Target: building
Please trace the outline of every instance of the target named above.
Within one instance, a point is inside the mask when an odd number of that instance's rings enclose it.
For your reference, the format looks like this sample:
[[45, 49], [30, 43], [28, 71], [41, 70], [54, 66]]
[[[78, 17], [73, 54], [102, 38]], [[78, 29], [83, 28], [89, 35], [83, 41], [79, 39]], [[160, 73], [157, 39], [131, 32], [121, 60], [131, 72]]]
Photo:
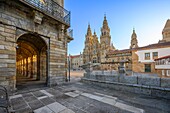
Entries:
[[[131, 37], [131, 42], [130, 49], [118, 50], [112, 50], [107, 52], [106, 58], [106, 62], [102, 62], [102, 65], [105, 65], [103, 69], [111, 69], [118, 70], [119, 67], [123, 66], [127, 71], [131, 71], [139, 73], [156, 73], [160, 75], [158, 76], [168, 77], [169, 75], [169, 57], [168, 57], [170, 54], [170, 20], [168, 19], [162, 32], [163, 38], [162, 40], [157, 43], [148, 45], [147, 46], [139, 47], [138, 46], [137, 36], [134, 29]], [[155, 62], [156, 60], [156, 64]]]
[[55, 85], [64, 82], [66, 77], [67, 57], [67, 43], [73, 40], [72, 35], [68, 35], [68, 29], [70, 26], [70, 12], [64, 9], [64, 0], [20, 0], [1, 0], [0, 3], [0, 64], [0, 84], [7, 86], [10, 90], [15, 89], [20, 80], [18, 79], [21, 77], [25, 77], [27, 81], [29, 79], [33, 80], [42, 81], [47, 85]]
[[87, 63], [90, 62], [95, 63], [99, 63], [105, 61], [105, 58], [107, 51], [114, 49], [115, 49], [113, 45], [112, 43], [111, 45], [110, 27], [109, 29], [108, 23], [106, 18], [106, 14], [104, 17], [103, 25], [101, 29], [100, 43], [99, 41], [95, 31], [94, 32], [93, 34], [92, 34], [90, 26], [90, 23], [88, 26], [87, 33], [85, 37], [85, 46], [83, 52], [83, 63]]
[[157, 72], [160, 76], [165, 77], [170, 77], [170, 55], [166, 56], [155, 59], [155, 66], [156, 74]]
[[135, 72], [144, 73], [142, 72], [151, 73], [158, 73], [156, 72], [155, 59], [158, 59], [162, 57], [170, 55], [170, 42], [163, 42], [165, 43], [161, 43], [151, 44], [147, 46], [141, 47], [133, 50], [132, 53], [132, 66], [133, 64], [132, 70]]
[[116, 50], [111, 50], [107, 52], [106, 57], [106, 61], [101, 63], [102, 65], [102, 69], [109, 70], [118, 70], [119, 67], [125, 67], [125, 70], [128, 71], [132, 71], [132, 50], [136, 48], [138, 48], [137, 34], [136, 33], [134, 28], [133, 30], [133, 34], [132, 32], [131, 38], [130, 49]]
[[[80, 52], [80, 55], [72, 55], [68, 56], [68, 60], [70, 60], [70, 69], [73, 70], [81, 70], [81, 66], [83, 65], [83, 56]], [[69, 65], [69, 62], [68, 63]]]

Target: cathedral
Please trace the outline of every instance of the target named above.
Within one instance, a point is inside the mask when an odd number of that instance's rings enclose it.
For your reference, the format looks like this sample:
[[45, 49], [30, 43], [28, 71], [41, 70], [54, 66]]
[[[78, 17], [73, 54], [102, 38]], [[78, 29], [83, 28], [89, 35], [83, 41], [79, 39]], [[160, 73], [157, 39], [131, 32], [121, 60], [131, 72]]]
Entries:
[[87, 33], [85, 37], [85, 47], [83, 51], [83, 62], [84, 64], [90, 62], [94, 63], [98, 63], [105, 62], [106, 53], [110, 50], [115, 50], [115, 48], [111, 42], [110, 29], [108, 25], [107, 19], [106, 18], [106, 14], [104, 17], [103, 25], [101, 29], [100, 42], [99, 41], [95, 31], [94, 31], [93, 35], [90, 27], [90, 23], [88, 26]]

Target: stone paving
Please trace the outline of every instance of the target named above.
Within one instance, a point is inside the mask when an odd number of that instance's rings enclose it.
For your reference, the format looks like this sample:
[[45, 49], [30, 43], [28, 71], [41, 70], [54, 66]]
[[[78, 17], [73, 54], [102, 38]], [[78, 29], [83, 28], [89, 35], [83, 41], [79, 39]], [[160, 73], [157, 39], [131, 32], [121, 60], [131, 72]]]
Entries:
[[[10, 96], [11, 107], [10, 111], [14, 113], [169, 113], [170, 111], [170, 100], [167, 100], [160, 98], [149, 97], [144, 95], [139, 95], [130, 93], [115, 91], [110, 89], [98, 87], [93, 85], [90, 85], [79, 82], [75, 82], [73, 83], [69, 83], [64, 85], [60, 85], [53, 87], [49, 88], [45, 87], [35, 90], [29, 91], [22, 91], [24, 92], [17, 91], [19, 92], [12, 96]], [[3, 113], [1, 109], [1, 112]]]

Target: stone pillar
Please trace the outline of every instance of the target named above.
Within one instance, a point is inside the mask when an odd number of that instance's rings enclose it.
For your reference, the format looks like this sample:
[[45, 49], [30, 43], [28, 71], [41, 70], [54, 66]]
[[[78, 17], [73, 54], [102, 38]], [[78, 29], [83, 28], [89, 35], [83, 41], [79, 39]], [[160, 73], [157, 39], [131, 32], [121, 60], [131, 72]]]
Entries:
[[28, 58], [26, 58], [26, 77], [28, 77]]
[[33, 57], [32, 55], [30, 60], [31, 66], [31, 71], [30, 69], [31, 73], [30, 78], [33, 78]]
[[25, 66], [25, 59], [23, 59], [23, 76], [25, 76], [25, 68], [24, 70]]
[[38, 54], [37, 57], [37, 80], [40, 80], [40, 54]]

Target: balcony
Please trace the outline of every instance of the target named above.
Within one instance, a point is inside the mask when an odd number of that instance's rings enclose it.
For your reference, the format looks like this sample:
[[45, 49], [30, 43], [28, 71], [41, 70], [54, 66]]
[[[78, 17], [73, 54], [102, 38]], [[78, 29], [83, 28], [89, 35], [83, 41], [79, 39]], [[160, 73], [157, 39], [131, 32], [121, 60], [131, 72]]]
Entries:
[[68, 38], [68, 42], [71, 42], [69, 41], [73, 40], [73, 29], [68, 29], [67, 32], [66, 37]]
[[70, 26], [70, 12], [65, 9], [61, 6], [52, 0], [48, 0], [45, 2], [42, 0], [18, 0], [20, 1], [25, 4], [26, 4], [35, 9], [55, 19], [68, 26]]

